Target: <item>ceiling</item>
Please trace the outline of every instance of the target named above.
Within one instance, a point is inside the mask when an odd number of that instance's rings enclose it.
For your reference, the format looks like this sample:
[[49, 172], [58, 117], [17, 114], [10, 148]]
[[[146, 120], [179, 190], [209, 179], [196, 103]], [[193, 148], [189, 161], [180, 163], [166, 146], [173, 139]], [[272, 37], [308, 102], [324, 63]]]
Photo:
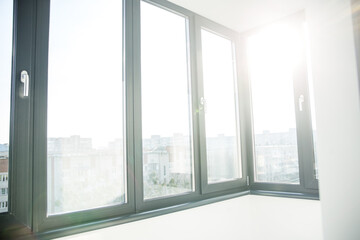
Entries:
[[239, 32], [241, 32], [286, 16], [301, 10], [305, 8], [306, 0], [167, 0], [190, 10]]

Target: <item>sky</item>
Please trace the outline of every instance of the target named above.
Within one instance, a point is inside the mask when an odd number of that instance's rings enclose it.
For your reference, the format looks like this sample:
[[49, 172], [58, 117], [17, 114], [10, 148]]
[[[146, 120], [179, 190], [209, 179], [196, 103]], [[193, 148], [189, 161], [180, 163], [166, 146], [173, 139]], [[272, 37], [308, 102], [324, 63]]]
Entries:
[[190, 81], [187, 61], [188, 57], [187, 38], [187, 22], [185, 18], [147, 3], [141, 1], [141, 59], [142, 127], [143, 137], [147, 138], [153, 135], [160, 135], [164, 137], [172, 136], [175, 133], [180, 133], [188, 136], [190, 133], [190, 90], [189, 85]]
[[202, 28], [201, 32], [202, 52], [203, 78], [204, 96], [206, 103], [205, 119], [206, 133], [206, 137], [215, 137], [221, 134], [228, 136], [235, 136], [237, 132], [237, 127], [236, 123], [238, 119], [236, 102], [238, 97], [237, 90], [235, 69], [233, 62], [235, 60], [233, 44], [230, 40]]
[[0, 3], [0, 144], [9, 143], [10, 107], [10, 92], [11, 72], [12, 50], [12, 26], [13, 0], [1, 0]]
[[105, 0], [100, 4], [95, 0], [52, 0], [50, 12], [49, 59], [48, 84], [48, 137], [68, 137], [74, 135], [92, 138], [94, 147], [105, 147], [109, 141], [123, 138], [123, 102], [122, 59], [122, 6], [121, 1], [113, 0]]
[[[48, 90], [48, 137], [68, 137], [72, 135], [79, 135], [83, 137], [92, 137], [94, 146], [105, 146], [110, 141], [123, 137], [123, 91], [124, 84], [122, 80], [122, 10], [121, 1], [113, 0], [103, 1], [100, 6], [95, 0], [51, 0], [50, 16]], [[178, 133], [189, 135], [191, 131], [190, 100], [190, 79], [189, 75], [187, 21], [184, 17], [146, 3], [141, 2], [141, 31], [142, 39], [141, 44], [142, 56], [142, 99], [143, 135], [146, 139], [152, 135], [171, 136]], [[1, 50], [7, 52], [1, 55], [1, 123], [2, 129], [0, 142], [7, 142], [8, 134], [8, 128], [4, 128], [9, 120], [9, 109], [10, 89], [11, 33], [11, 12], [8, 5], [11, 1], [1, 1], [1, 11], [5, 12], [0, 16], [7, 19], [1, 22], [2, 32], [7, 30], [8, 34], [1, 34]], [[215, 115], [211, 113], [213, 108], [212, 104], [208, 104], [209, 115], [208, 122], [216, 122]], [[216, 129], [209, 128], [208, 132], [214, 131], [213, 135], [224, 134], [223, 129]], [[212, 79], [220, 83], [223, 79]]]
[[276, 24], [264, 29], [248, 38], [247, 45], [247, 52], [249, 64], [249, 71], [251, 87], [254, 128], [254, 132], [258, 134], [264, 131], [269, 131], [273, 133], [280, 132], [287, 132], [291, 128], [296, 128], [293, 80], [293, 69], [299, 58], [299, 35], [292, 27], [286, 24]]
[[[92, 137], [94, 146], [106, 146], [108, 142], [118, 138], [123, 138], [123, 124], [124, 88], [122, 64], [122, 11], [121, 0], [107, 0], [98, 5], [98, 0], [52, 0], [50, 14], [49, 68], [48, 101], [48, 137], [67, 137], [78, 134], [82, 137]], [[190, 83], [188, 59], [187, 20], [183, 17], [141, 1], [141, 56], [143, 137], [147, 138], [152, 135], [171, 136], [176, 133], [187, 135], [191, 132]], [[272, 132], [282, 132], [295, 127], [295, 118], [291, 72], [293, 61], [296, 57], [296, 53], [292, 52], [296, 37], [294, 32], [285, 26], [276, 26], [250, 38], [248, 48], [252, 89], [252, 97], [255, 133], [260, 133], [265, 130]], [[234, 102], [235, 98], [233, 68], [231, 63], [233, 59], [231, 42], [225, 39], [203, 30], [202, 35], [204, 66], [204, 93], [207, 101], [206, 128], [208, 136], [215, 136], [219, 134], [234, 135], [235, 123]], [[0, 4], [0, 52], [0, 112], [0, 144], [8, 142], [9, 124], [12, 17], [12, 0], [2, 0]]]
[[[188, 134], [190, 130], [190, 91], [189, 85], [191, 80], [188, 75], [190, 70], [187, 64], [188, 59], [187, 22], [184, 17], [175, 14], [142, 1], [141, 6], [141, 56], [142, 92], [143, 136], [147, 137], [154, 134], [166, 136], [176, 133]], [[235, 70], [233, 65], [234, 55], [232, 41], [204, 30], [201, 33], [202, 41], [204, 88], [204, 96], [206, 100], [206, 111], [205, 115], [206, 135], [212, 137], [222, 134], [229, 136], [234, 136], [236, 131], [235, 104], [236, 95], [235, 90]]]
[[[67, 137], [73, 135], [79, 135], [83, 137], [91, 137], [95, 146], [103, 146], [116, 138], [122, 138], [123, 130], [122, 112], [123, 100], [122, 65], [122, 49], [121, 8], [120, 1], [108, 0], [99, 5], [94, 0], [88, 1], [53, 0], [51, 6], [50, 25], [49, 60], [48, 115], [48, 137]], [[143, 137], [148, 138], [152, 135], [159, 135], [163, 137], [169, 137], [179, 133], [185, 135], [191, 134], [190, 71], [189, 66], [187, 24], [186, 18], [141, 1], [141, 39], [142, 129]], [[235, 107], [230, 104], [229, 108], [224, 108], [212, 100], [217, 99], [222, 104], [221, 99], [234, 100], [233, 92], [230, 88], [230, 96], [226, 91], [217, 93], [211, 92], [209, 98], [207, 121], [210, 127], [207, 131], [209, 135], [214, 136], [219, 134], [234, 135], [234, 127], [235, 117], [230, 113]], [[214, 90], [220, 86], [233, 88], [232, 49], [231, 41], [226, 40], [228, 44], [225, 55], [214, 61], [207, 61], [206, 70], [215, 69], [207, 75], [207, 83]], [[218, 124], [225, 119], [222, 114], [216, 114], [213, 110], [222, 110], [231, 118], [232, 124]], [[219, 57], [213, 55], [223, 52], [210, 50], [216, 45], [212, 38], [208, 38], [210, 57]], [[227, 74], [218, 75], [223, 69]], [[215, 71], [217, 78], [210, 77]], [[83, 11], [77, 11], [81, 6]], [[216, 129], [216, 125], [223, 127]]]

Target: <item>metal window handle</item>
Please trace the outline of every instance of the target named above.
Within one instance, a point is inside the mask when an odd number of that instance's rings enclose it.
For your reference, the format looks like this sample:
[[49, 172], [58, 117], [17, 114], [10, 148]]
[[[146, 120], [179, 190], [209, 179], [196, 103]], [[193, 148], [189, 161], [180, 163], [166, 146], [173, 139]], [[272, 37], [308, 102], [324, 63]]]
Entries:
[[201, 107], [200, 105], [200, 110], [203, 110], [206, 114], [207, 110], [207, 103], [205, 98], [203, 97], [201, 97], [200, 101]]
[[27, 71], [26, 70], [22, 70], [24, 71], [21, 71], [21, 81], [24, 85], [24, 91], [23, 96], [26, 97], [28, 96], [29, 92], [29, 76]]
[[300, 95], [299, 98], [299, 111], [303, 111], [304, 96], [305, 95]]

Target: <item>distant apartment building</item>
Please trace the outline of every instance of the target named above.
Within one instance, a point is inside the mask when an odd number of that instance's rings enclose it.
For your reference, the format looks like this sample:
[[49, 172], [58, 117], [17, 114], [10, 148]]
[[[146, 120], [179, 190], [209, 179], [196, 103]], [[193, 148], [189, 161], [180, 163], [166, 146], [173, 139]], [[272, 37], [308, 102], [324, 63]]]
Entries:
[[0, 144], [0, 213], [9, 211], [8, 210], [8, 182], [9, 178], [8, 176], [9, 164], [8, 149], [8, 145], [6, 144]]
[[289, 129], [288, 132], [271, 133], [265, 130], [263, 133], [255, 135], [256, 172], [257, 181], [262, 182], [274, 182], [299, 183], [299, 170], [297, 142], [296, 129]]
[[[190, 137], [179, 134], [175, 134], [171, 137], [162, 137], [158, 135], [154, 135], [147, 139], [143, 139], [143, 164], [144, 188], [145, 196], [156, 196], [156, 197], [185, 192], [186, 191], [191, 191], [193, 172], [192, 146]], [[237, 167], [240, 150], [238, 153], [237, 141], [235, 136], [229, 136], [219, 135], [215, 137], [207, 138], [207, 152], [208, 172], [212, 182], [220, 181], [230, 179], [236, 176], [238, 169]]]
[[154, 135], [147, 139], [143, 139], [143, 166], [144, 188], [144, 195], [149, 198], [175, 194], [184, 192], [191, 191], [192, 175], [192, 150], [189, 136], [185, 136], [181, 134], [175, 134], [171, 137], [161, 137], [158, 135]]
[[[107, 148], [97, 149], [93, 147], [91, 138], [82, 138], [78, 136], [73, 136], [66, 138], [48, 138], [48, 196], [50, 213], [56, 213], [89, 208], [93, 206], [117, 204], [126, 202], [126, 177], [124, 173], [126, 167], [124, 156], [124, 143], [121, 138], [108, 143]], [[144, 194], [145, 198], [159, 197], [191, 191], [193, 185], [193, 151], [190, 137], [180, 134], [175, 134], [170, 137], [163, 137], [155, 135], [143, 140], [143, 164]], [[271, 182], [275, 181], [295, 183], [299, 180], [297, 155], [296, 132], [294, 128], [288, 132], [278, 133], [264, 132], [256, 135], [256, 143], [255, 147], [257, 168], [256, 172], [258, 181]], [[213, 182], [234, 178], [240, 154], [239, 143], [235, 136], [220, 135], [207, 138], [207, 154], [208, 174]]]
[[217, 182], [227, 180], [232, 178], [237, 175], [240, 166], [238, 166], [240, 161], [237, 159], [241, 158], [241, 154], [240, 149], [238, 151], [238, 144], [237, 140], [235, 136], [225, 136], [224, 134], [220, 134], [215, 137], [207, 137], [206, 142], [207, 156], [206, 154], [207, 161], [208, 177], [210, 182]]
[[94, 149], [92, 146], [92, 139], [88, 138], [82, 138], [79, 136], [72, 136], [68, 138], [52, 138], [48, 139], [48, 179], [49, 203], [55, 203], [50, 205], [49, 213], [57, 213], [89, 208], [100, 205], [105, 206], [125, 202], [125, 184], [124, 171], [125, 167], [122, 148], [123, 140], [116, 140], [110, 143], [108, 147], [103, 149]]

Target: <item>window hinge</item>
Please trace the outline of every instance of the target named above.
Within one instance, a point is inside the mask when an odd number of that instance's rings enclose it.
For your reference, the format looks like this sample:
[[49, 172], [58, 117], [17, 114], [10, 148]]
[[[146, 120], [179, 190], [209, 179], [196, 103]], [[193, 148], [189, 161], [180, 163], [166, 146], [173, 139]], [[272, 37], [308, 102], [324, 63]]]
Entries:
[[248, 187], [249, 185], [249, 181], [250, 183], [249, 178], [249, 176], [246, 177], [246, 183]]

